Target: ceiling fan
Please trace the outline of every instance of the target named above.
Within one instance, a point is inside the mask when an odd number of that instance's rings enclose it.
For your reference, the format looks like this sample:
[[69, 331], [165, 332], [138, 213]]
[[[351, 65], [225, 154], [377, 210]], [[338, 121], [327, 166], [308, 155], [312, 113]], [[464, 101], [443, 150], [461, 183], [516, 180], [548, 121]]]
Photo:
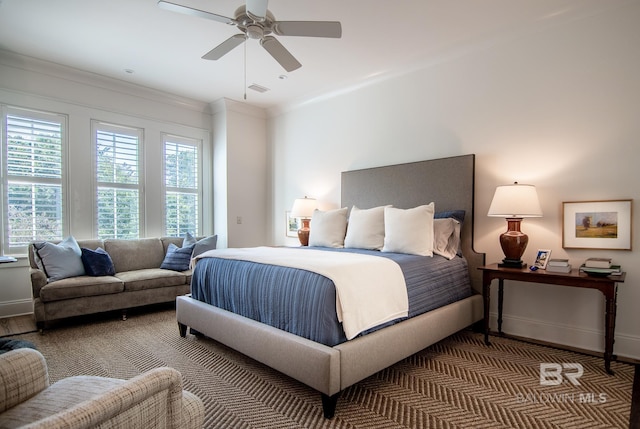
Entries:
[[232, 18], [162, 0], [158, 0], [158, 6], [164, 9], [185, 14], [192, 15], [235, 26], [243, 33], [234, 35], [220, 44], [204, 55], [202, 59], [213, 60], [218, 60], [233, 49], [243, 43], [247, 38], [259, 40], [262, 47], [288, 72], [301, 68], [301, 63], [272, 35], [285, 36], [340, 38], [342, 33], [341, 23], [336, 21], [277, 21], [274, 16], [268, 9], [268, 0], [246, 0], [246, 4], [237, 8]]

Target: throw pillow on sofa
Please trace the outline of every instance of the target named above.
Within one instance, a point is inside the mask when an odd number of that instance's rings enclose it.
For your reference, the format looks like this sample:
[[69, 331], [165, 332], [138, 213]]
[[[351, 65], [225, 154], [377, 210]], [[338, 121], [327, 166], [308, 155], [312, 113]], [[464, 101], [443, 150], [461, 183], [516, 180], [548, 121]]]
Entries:
[[58, 244], [47, 242], [34, 243], [37, 258], [42, 266], [42, 268], [50, 282], [70, 277], [80, 276], [85, 274], [85, 270], [81, 258], [81, 250], [77, 242], [73, 236], [69, 236]]
[[206, 237], [198, 240], [189, 233], [187, 231], [184, 238], [182, 247], [185, 247], [196, 244], [195, 245], [192, 256], [193, 258], [208, 250], [212, 250], [216, 249], [217, 243], [217, 235]]
[[189, 269], [192, 255], [195, 244], [190, 246], [180, 248], [171, 242], [167, 249], [167, 253], [160, 268], [176, 271], [185, 271]]
[[105, 250], [99, 247], [95, 251], [87, 248], [81, 248], [82, 253], [81, 258], [85, 271], [86, 275], [93, 276], [111, 276], [115, 275], [115, 268], [112, 260], [109, 254]]

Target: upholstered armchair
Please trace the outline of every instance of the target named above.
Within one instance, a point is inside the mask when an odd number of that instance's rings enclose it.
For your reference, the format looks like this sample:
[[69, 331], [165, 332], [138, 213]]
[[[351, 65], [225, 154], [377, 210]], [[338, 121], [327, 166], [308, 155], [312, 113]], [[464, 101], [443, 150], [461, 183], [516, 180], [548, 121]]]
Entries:
[[181, 375], [177, 370], [166, 367], [153, 369], [128, 380], [91, 376], [74, 376], [50, 384], [45, 360], [41, 353], [33, 349], [23, 348], [0, 355], [0, 428], [28, 427], [35, 428], [202, 428], [204, 419], [204, 409], [202, 401], [196, 396], [182, 389]]

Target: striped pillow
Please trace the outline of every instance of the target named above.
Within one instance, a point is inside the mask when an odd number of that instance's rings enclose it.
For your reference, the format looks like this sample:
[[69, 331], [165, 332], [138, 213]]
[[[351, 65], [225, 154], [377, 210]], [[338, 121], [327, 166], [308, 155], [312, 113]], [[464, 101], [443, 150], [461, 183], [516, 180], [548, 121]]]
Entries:
[[192, 253], [195, 245], [179, 248], [174, 243], [170, 243], [167, 250], [167, 253], [160, 268], [176, 271], [185, 271], [189, 269]]

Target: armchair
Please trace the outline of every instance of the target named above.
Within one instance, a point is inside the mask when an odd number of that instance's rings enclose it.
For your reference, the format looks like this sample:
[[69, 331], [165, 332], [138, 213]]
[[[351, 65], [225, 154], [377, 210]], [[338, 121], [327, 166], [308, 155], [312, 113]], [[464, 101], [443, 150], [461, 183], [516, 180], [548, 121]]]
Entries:
[[175, 369], [166, 367], [152, 369], [129, 380], [90, 376], [76, 376], [63, 379], [53, 384], [49, 383], [48, 371], [44, 357], [36, 350], [23, 348], [0, 355], [0, 428], [26, 427], [31, 428], [152, 428], [202, 428], [204, 419], [204, 409], [202, 401], [190, 392], [182, 390], [181, 374]]

